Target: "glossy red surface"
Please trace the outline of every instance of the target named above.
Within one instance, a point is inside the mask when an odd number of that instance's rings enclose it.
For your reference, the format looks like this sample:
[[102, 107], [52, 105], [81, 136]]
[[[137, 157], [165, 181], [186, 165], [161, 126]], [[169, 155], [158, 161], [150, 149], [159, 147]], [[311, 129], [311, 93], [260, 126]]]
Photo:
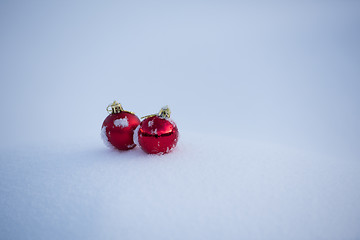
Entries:
[[104, 141], [108, 140], [107, 141], [116, 148], [120, 150], [126, 150], [134, 148], [137, 145], [133, 141], [133, 135], [134, 131], [140, 123], [139, 118], [135, 115], [128, 112], [124, 111], [122, 112], [108, 115], [108, 116], [104, 121], [102, 127], [102, 131], [104, 131], [107, 139], [104, 139]]
[[159, 154], [166, 153], [170, 152], [173, 148], [175, 148], [179, 137], [179, 133], [176, 124], [169, 119], [161, 118], [158, 116], [154, 116], [146, 119], [141, 122], [139, 131], [138, 132], [138, 139], [140, 146], [146, 153], [155, 154]]

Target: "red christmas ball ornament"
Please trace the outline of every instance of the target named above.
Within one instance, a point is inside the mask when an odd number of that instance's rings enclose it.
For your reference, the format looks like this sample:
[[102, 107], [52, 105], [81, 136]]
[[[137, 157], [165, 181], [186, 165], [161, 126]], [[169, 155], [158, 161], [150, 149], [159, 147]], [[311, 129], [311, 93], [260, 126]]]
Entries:
[[128, 150], [134, 148], [136, 145], [133, 140], [134, 130], [139, 126], [140, 122], [139, 118], [133, 113], [128, 111], [124, 111], [122, 107], [118, 102], [114, 101], [112, 104], [107, 107], [107, 110], [110, 114], [106, 118], [103, 123], [101, 131], [101, 136], [104, 142], [108, 146], [112, 146], [120, 150]]
[[167, 106], [162, 108], [158, 114], [151, 115], [144, 117], [145, 119], [141, 122], [139, 127], [136, 130], [134, 134], [135, 141], [137, 141], [141, 148], [143, 150], [147, 153], [152, 154], [162, 154], [170, 152], [171, 150], [175, 148], [179, 138], [179, 134], [178, 129], [176, 125], [170, 118], [170, 110]]

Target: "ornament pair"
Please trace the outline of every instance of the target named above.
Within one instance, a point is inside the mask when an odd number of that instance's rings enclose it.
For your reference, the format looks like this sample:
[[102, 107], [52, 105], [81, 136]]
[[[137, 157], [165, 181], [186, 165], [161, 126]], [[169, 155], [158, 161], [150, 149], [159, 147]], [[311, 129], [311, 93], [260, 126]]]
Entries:
[[170, 152], [174, 148], [176, 147], [179, 135], [176, 124], [170, 119], [170, 110], [167, 106], [162, 108], [158, 114], [154, 114], [142, 117], [143, 121], [141, 121], [133, 112], [125, 111], [119, 103], [115, 101], [106, 108], [109, 114], [104, 121], [102, 126], [101, 133], [102, 138], [107, 146], [112, 146], [120, 150], [128, 150], [133, 148], [138, 144], [146, 153], [153, 154], [162, 154]]

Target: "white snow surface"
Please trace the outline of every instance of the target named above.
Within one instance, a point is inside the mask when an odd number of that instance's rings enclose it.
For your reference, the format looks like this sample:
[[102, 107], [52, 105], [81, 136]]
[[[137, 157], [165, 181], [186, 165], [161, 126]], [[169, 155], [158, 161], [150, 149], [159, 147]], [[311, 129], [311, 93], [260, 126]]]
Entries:
[[[0, 113], [0, 239], [119, 239], [123, 240], [164, 239], [285, 239], [360, 239], [360, 80], [360, 63], [359, 1], [200, 1], [76, 1], [69, 3], [62, 1], [43, 1], [39, 4], [21, 1], [0, 1]], [[139, 147], [125, 152], [107, 148], [99, 135], [101, 125], [108, 114], [104, 108], [115, 100], [120, 101], [125, 110], [133, 111], [140, 117], [156, 112], [168, 103], [181, 137], [173, 152], [161, 156], [145, 154]]]
[[255, 238], [268, 239], [328, 239], [354, 239], [358, 236], [359, 210], [359, 161], [344, 161], [323, 156], [309, 155], [281, 146], [245, 141], [213, 135], [195, 134], [184, 132], [182, 140], [171, 153], [160, 156], [146, 154], [138, 147], [127, 152], [107, 149], [98, 138], [76, 146], [43, 146], [35, 148], [9, 149], [1, 151], [0, 185], [1, 193], [1, 233], [11, 239], [23, 239], [30, 236], [36, 239], [191, 239], [251, 239]]
[[127, 117], [123, 118], [121, 118], [114, 120], [114, 125], [118, 127], [122, 127], [122, 128], [130, 126], [129, 125], [129, 123]]

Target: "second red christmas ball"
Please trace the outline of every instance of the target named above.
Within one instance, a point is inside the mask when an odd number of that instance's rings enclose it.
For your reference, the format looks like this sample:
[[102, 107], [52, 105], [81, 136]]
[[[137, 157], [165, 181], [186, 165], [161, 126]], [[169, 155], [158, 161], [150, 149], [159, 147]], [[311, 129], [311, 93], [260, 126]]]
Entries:
[[134, 133], [135, 143], [137, 140], [142, 150], [143, 150], [147, 153], [152, 154], [161, 154], [168, 153], [176, 147], [178, 141], [179, 135], [178, 129], [175, 123], [170, 118], [170, 109], [166, 106], [160, 110], [159, 114], [157, 114], [146, 116]]

